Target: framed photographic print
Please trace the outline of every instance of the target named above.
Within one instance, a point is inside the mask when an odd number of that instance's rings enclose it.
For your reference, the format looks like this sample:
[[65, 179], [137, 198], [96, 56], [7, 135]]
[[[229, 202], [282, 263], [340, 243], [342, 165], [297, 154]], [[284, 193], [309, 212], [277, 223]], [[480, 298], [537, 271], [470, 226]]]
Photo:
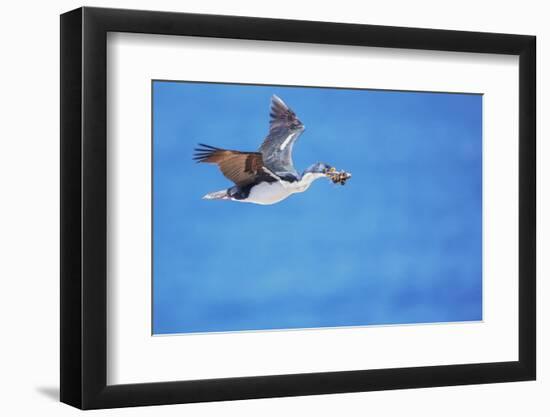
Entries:
[[533, 380], [536, 374], [535, 327], [535, 38], [531, 36], [82, 7], [61, 17], [61, 401], [85, 409]]

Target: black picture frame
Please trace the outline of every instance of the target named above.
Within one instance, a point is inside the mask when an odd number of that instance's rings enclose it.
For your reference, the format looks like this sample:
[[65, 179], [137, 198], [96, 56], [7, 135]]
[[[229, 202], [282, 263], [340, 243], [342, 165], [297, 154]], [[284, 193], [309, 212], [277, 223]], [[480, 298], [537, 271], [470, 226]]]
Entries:
[[[533, 380], [536, 376], [536, 148], [535, 140], [536, 76], [536, 38], [531, 36], [288, 20], [83, 7], [61, 15], [61, 354], [61, 401], [82, 409], [90, 409], [336, 393]], [[517, 55], [519, 59], [519, 315], [519, 361], [505, 362], [265, 376], [119, 385], [107, 386], [107, 312], [106, 258], [107, 236], [107, 181], [106, 40], [108, 32], [122, 32], [345, 45]]]

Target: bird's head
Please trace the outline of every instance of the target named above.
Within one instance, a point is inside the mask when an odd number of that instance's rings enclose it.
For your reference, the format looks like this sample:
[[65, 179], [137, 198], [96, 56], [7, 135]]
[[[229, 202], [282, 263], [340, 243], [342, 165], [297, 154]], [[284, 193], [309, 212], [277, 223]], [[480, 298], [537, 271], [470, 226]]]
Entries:
[[318, 162], [308, 167], [304, 172], [304, 174], [308, 173], [315, 174], [320, 174], [324, 175], [332, 169], [335, 169], [329, 165], [322, 162]]
[[329, 165], [325, 163], [319, 162], [312, 165], [304, 171], [303, 177], [307, 174], [311, 174], [312, 177], [318, 178], [325, 177], [329, 179], [334, 183], [344, 185], [347, 180], [351, 178], [351, 174], [347, 172], [343, 171], [337, 171], [336, 168]]

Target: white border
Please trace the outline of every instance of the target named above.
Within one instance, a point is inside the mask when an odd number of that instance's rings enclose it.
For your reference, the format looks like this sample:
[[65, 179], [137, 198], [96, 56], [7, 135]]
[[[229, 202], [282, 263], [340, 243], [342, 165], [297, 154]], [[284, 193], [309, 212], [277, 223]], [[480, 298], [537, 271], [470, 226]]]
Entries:
[[[518, 360], [518, 56], [420, 51], [271, 42], [112, 33], [108, 35], [108, 299], [108, 384], [152, 382], [226, 377], [503, 361]], [[484, 322], [429, 325], [383, 326], [283, 331], [222, 333], [164, 337], [151, 337], [151, 210], [151, 124], [151, 79], [168, 79], [278, 84], [483, 93], [483, 258]]]

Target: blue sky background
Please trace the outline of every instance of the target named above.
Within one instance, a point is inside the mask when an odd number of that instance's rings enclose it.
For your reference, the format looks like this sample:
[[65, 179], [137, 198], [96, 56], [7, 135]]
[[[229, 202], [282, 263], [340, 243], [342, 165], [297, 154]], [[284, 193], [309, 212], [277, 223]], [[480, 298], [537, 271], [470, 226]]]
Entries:
[[[153, 334], [463, 321], [482, 320], [482, 212], [482, 96], [474, 95], [196, 83], [153, 81], [154, 216], [153, 221]], [[294, 162], [299, 172], [318, 160], [353, 173], [353, 177], [343, 188], [321, 178], [308, 191], [271, 206], [201, 200], [202, 195], [231, 186], [215, 166], [192, 162], [193, 149], [198, 142], [231, 149], [256, 151], [268, 131], [270, 95], [278, 94], [297, 114], [307, 128], [294, 148]]]

